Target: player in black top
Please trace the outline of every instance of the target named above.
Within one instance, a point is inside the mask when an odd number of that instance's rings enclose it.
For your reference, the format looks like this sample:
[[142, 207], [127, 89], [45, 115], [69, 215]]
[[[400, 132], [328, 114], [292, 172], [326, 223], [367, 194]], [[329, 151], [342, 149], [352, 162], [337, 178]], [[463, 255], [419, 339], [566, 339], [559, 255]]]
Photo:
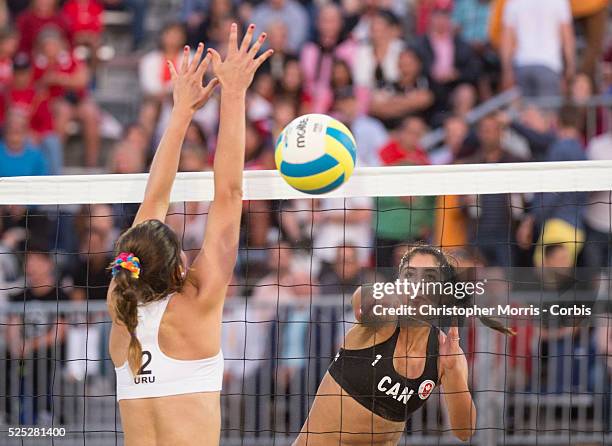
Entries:
[[[473, 433], [476, 426], [476, 411], [468, 386], [468, 364], [459, 342], [459, 332], [456, 326], [451, 327], [446, 335], [439, 329], [424, 321], [399, 325], [397, 320], [374, 328], [361, 323], [361, 287], [353, 295], [353, 307], [358, 321], [346, 334], [343, 348], [337, 353], [321, 383], [307, 419], [293, 446], [346, 445], [396, 445], [405, 429], [406, 422], [414, 412], [424, 404], [436, 386], [442, 385], [452, 431], [457, 438], [466, 441]], [[424, 281], [442, 282], [454, 276], [454, 269], [442, 251], [426, 245], [419, 245], [408, 251], [400, 263], [399, 278], [417, 282]], [[485, 325], [507, 334], [512, 333], [494, 320], [484, 320]], [[412, 305], [422, 305], [428, 302], [428, 297], [416, 296]]]

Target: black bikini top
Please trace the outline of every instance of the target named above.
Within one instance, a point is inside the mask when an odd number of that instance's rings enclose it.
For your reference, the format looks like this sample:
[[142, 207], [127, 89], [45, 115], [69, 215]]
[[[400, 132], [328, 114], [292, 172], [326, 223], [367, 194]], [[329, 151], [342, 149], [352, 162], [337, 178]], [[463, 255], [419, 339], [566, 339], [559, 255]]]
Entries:
[[329, 373], [348, 394], [363, 406], [374, 413], [388, 420], [398, 422], [408, 420], [412, 413], [421, 407], [431, 394], [439, 379], [437, 366], [439, 348], [437, 328], [432, 327], [429, 332], [425, 365], [422, 375], [415, 379], [409, 379], [399, 374], [394, 367], [393, 360], [396, 346], [400, 331], [399, 326], [390, 338], [381, 343], [365, 349], [353, 350], [340, 349], [329, 368]]

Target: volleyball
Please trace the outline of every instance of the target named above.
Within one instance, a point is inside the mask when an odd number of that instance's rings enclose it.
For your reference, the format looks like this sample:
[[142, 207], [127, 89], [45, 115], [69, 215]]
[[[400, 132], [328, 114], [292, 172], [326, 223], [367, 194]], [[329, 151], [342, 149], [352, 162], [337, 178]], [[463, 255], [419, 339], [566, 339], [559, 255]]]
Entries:
[[352, 174], [356, 163], [356, 145], [354, 137], [348, 128], [337, 120], [329, 116], [321, 114], [307, 114], [297, 118], [288, 124], [278, 137], [275, 149], [275, 163], [281, 175], [290, 186], [302, 192], [315, 195], [328, 193], [336, 189], [347, 181]]

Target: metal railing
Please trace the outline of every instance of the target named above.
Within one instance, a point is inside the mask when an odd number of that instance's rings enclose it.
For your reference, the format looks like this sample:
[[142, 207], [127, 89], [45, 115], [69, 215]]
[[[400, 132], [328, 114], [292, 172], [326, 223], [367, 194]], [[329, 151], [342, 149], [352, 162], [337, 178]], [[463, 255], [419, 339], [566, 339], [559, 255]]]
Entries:
[[[589, 139], [596, 135], [598, 130], [602, 132], [612, 132], [612, 95], [597, 95], [582, 103], [573, 103], [579, 108], [584, 110], [585, 116], [585, 136]], [[519, 88], [514, 88], [499, 94], [477, 106], [466, 115], [465, 119], [468, 125], [473, 125], [484, 117], [492, 113], [506, 109], [522, 97]], [[525, 99], [525, 103], [535, 105], [544, 110], [559, 110], [565, 101], [562, 96], [545, 97]], [[444, 128], [438, 128], [431, 131], [422, 138], [421, 143], [426, 150], [432, 150], [442, 143], [445, 136]], [[511, 115], [515, 118], [515, 113], [511, 110]]]
[[[597, 326], [583, 326], [573, 329], [549, 327], [545, 334], [538, 326], [520, 325], [516, 337], [506, 338], [481, 325], [463, 327], [461, 337], [470, 367], [470, 383], [478, 413], [478, 429], [470, 444], [482, 445], [581, 444], [612, 444], [611, 386], [612, 371], [609, 352], [598, 350], [597, 341], [602, 329], [612, 330], [612, 317], [598, 317]], [[104, 302], [91, 302], [87, 304], [25, 302], [0, 307], [0, 381], [5, 386], [0, 392], [0, 444], [40, 444], [31, 438], [7, 441], [8, 426], [65, 426], [67, 433], [57, 444], [122, 444], [122, 437], [119, 417], [115, 401], [114, 372], [106, 347], [110, 326]], [[318, 385], [352, 321], [352, 310], [337, 297], [326, 296], [287, 303], [262, 305], [242, 298], [229, 298], [224, 309], [223, 344], [226, 372], [222, 397], [222, 445], [289, 445], [301, 428], [316, 393]], [[406, 428], [406, 444], [441, 445], [463, 444], [451, 436], [442, 394], [429, 399], [425, 407], [413, 415]], [[28, 340], [47, 338], [37, 349], [29, 348]]]
[[[474, 124], [487, 115], [500, 110], [521, 98], [521, 93], [519, 88], [515, 87], [507, 91], [502, 92], [473, 108], [465, 117], [466, 123], [470, 125]], [[421, 140], [421, 144], [425, 150], [431, 150], [443, 142], [445, 135], [445, 130], [442, 128], [437, 128], [426, 134]]]

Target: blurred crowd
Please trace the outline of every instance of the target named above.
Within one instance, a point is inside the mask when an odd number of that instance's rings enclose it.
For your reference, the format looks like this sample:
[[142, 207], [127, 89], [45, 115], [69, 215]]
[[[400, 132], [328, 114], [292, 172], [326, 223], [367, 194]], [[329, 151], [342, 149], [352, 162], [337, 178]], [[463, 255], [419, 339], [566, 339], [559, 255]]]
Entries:
[[[357, 140], [359, 166], [373, 166], [597, 160], [612, 160], [612, 43], [609, 38], [610, 16], [608, 0], [344, 0], [336, 1], [262, 0], [258, 1], [194, 0], [181, 2], [181, 10], [153, 37], [146, 34], [145, 18], [151, 2], [140, 0], [33, 0], [29, 2], [0, 0], [0, 176], [54, 175], [66, 172], [64, 154], [68, 139], [79, 140], [79, 166], [109, 173], [145, 173], [172, 107], [170, 76], [165, 60], [178, 61], [184, 45], [201, 41], [223, 52], [230, 23], [255, 24], [275, 53], [257, 75], [247, 99], [246, 169], [274, 169], [273, 148], [276, 137], [291, 120], [304, 113], [327, 113], [346, 123]], [[394, 268], [409, 243], [425, 241], [445, 248], [475, 264], [490, 266], [610, 266], [612, 255], [611, 193], [566, 192], [538, 194], [359, 198], [244, 202], [242, 241], [232, 295], [249, 295], [252, 301], [261, 303], [323, 295], [350, 295], [357, 285], [368, 279], [373, 268]], [[0, 301], [104, 299], [109, 280], [108, 267], [115, 238], [131, 224], [138, 204], [66, 207], [0, 206]], [[107, 43], [104, 17], [110, 9], [126, 11], [131, 18], [129, 58], [136, 61], [142, 101], [132, 122], [125, 123], [117, 139], [100, 134], [105, 113], [96, 100], [99, 71], [112, 69], [114, 49]], [[212, 170], [218, 123], [218, 98], [214, 97], [196, 115], [189, 128], [181, 156], [180, 172]], [[167, 221], [181, 237], [187, 254], [192, 257], [201, 246], [209, 203], [174, 203]], [[8, 344], [12, 357], [23, 357], [61, 342], [66, 334], [53, 328], [28, 337], [19, 329], [10, 330]], [[305, 358], [306, 324], [287, 324], [293, 331], [284, 337], [283, 357]], [[480, 105], [515, 87], [522, 98], [473, 120]], [[266, 345], [246, 333], [233, 337], [235, 353], [244, 355], [244, 343], [253, 340], [252, 353]], [[308, 321], [311, 316], [307, 306], [287, 316], [293, 321]], [[431, 130], [443, 130], [443, 139], [437, 144], [426, 143]], [[274, 319], [274, 310], [252, 316], [261, 320]], [[304, 367], [296, 361], [287, 370]]]
[[[356, 136], [359, 166], [409, 165], [610, 159], [612, 74], [612, 44], [607, 33], [610, 18], [607, 0], [425, 0], [263, 1], [197, 0], [181, 2], [181, 9], [150, 39], [144, 24], [149, 3], [137, 0], [32, 0], [28, 2], [2, 0], [0, 4], [0, 176], [60, 174], [71, 168], [64, 163], [67, 141], [77, 139], [79, 166], [109, 173], [145, 173], [167, 121], [172, 104], [170, 76], [165, 60], [178, 61], [184, 45], [201, 41], [222, 51], [230, 22], [255, 23], [276, 53], [259, 72], [248, 98], [246, 169], [274, 169], [273, 143], [286, 124], [299, 115], [310, 112], [331, 114], [346, 123]], [[560, 197], [402, 197], [371, 200], [351, 199], [344, 203], [323, 199], [310, 204], [316, 210], [348, 208], [349, 241], [364, 246], [376, 245], [376, 266], [393, 265], [393, 246], [422, 239], [447, 247], [477, 243], [488, 264], [511, 265], [540, 233], [547, 244], [576, 230], [572, 240], [583, 242], [588, 228], [602, 241], [610, 228], [606, 210], [595, 205], [582, 213], [555, 206], [554, 199], [579, 206], [587, 203], [587, 195]], [[113, 70], [113, 50], [104, 21], [109, 9], [123, 9], [131, 17], [128, 55], [138, 75], [141, 102], [131, 122], [124, 123], [114, 140], [103, 133], [106, 113], [96, 100], [99, 73]], [[258, 218], [245, 218], [245, 246], [265, 248], [278, 229], [289, 243], [300, 245], [335, 246], [336, 228], [320, 231], [312, 226], [340, 224], [332, 212], [319, 213], [312, 225], [299, 213], [291, 213], [282, 224], [274, 215], [286, 208], [305, 211], [303, 203], [245, 202]], [[181, 171], [211, 170], [218, 122], [218, 99], [213, 97], [195, 117], [184, 143]], [[519, 87], [523, 98], [474, 120], [478, 106], [512, 87]], [[198, 244], [198, 226], [205, 218], [201, 216], [176, 225], [185, 228], [190, 243]], [[190, 215], [205, 213], [206, 204], [190, 204]], [[431, 130], [442, 129], [444, 138], [431, 144]], [[324, 250], [320, 260], [330, 262], [333, 256]], [[516, 242], [518, 249], [508, 249], [509, 242]], [[372, 262], [364, 252], [359, 260]], [[547, 220], [560, 223], [544, 227]]]

